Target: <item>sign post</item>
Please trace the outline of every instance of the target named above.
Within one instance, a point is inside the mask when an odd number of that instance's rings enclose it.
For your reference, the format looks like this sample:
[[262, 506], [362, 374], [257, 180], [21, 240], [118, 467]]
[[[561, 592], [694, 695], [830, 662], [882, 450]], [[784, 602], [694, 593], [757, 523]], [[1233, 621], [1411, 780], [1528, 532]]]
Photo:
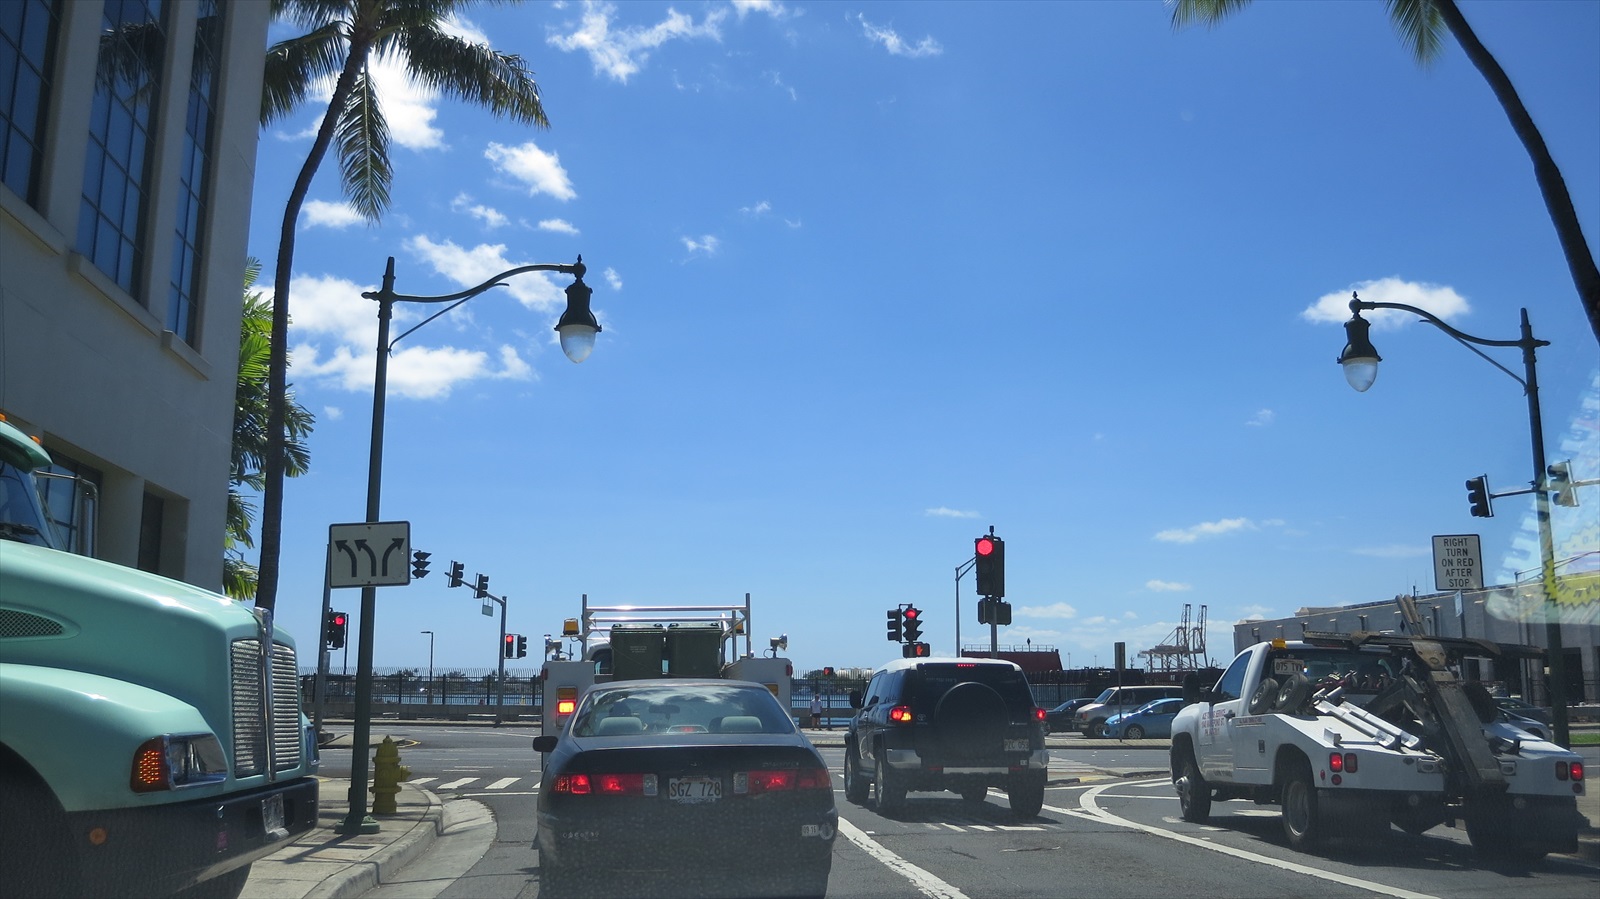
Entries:
[[1479, 590], [1483, 588], [1482, 558], [1479, 534], [1466, 535], [1434, 535], [1432, 539], [1435, 574], [1435, 588], [1440, 591]]

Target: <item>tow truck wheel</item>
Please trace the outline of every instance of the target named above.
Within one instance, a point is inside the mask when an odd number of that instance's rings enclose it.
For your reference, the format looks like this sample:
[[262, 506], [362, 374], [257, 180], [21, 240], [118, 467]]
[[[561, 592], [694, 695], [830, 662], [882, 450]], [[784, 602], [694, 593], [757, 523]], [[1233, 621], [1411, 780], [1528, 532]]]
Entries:
[[1176, 767], [1177, 773], [1174, 779], [1174, 784], [1179, 796], [1182, 819], [1191, 823], [1204, 824], [1208, 821], [1212, 800], [1210, 788], [1201, 775], [1190, 750], [1180, 750], [1181, 760]]
[[1465, 825], [1469, 840], [1476, 853], [1482, 858], [1504, 860], [1522, 864], [1533, 864], [1543, 859], [1547, 852], [1530, 848], [1518, 840], [1512, 828], [1508, 826], [1509, 804], [1502, 799], [1469, 799], [1464, 810]]
[[860, 805], [866, 801], [869, 789], [869, 783], [861, 776], [859, 755], [853, 746], [847, 752], [844, 765], [844, 788], [847, 801]]
[[1313, 784], [1309, 768], [1304, 761], [1293, 763], [1282, 789], [1281, 812], [1284, 831], [1292, 848], [1302, 851], [1308, 850], [1317, 844], [1323, 836], [1316, 789]]
[[907, 789], [886, 762], [885, 751], [880, 748], [876, 761], [875, 776], [875, 784], [877, 809], [880, 814], [890, 814], [898, 810], [905, 800]]

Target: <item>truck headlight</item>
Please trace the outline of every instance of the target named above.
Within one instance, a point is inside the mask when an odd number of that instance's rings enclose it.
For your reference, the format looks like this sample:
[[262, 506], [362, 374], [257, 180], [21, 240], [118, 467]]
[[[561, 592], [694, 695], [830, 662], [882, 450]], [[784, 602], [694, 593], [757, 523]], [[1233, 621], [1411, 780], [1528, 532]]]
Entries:
[[150, 738], [135, 751], [131, 770], [130, 787], [136, 793], [156, 792], [221, 782], [227, 778], [227, 762], [219, 741], [213, 734], [169, 735]]

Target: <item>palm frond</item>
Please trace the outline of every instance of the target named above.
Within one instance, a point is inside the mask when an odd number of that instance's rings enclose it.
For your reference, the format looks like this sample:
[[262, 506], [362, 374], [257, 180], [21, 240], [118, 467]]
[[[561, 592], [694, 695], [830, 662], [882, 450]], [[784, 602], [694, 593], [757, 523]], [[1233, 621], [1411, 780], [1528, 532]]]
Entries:
[[1217, 26], [1225, 18], [1249, 4], [1250, 0], [1166, 0], [1166, 4], [1171, 10], [1171, 24], [1174, 29], [1181, 29], [1194, 24], [1202, 24], [1209, 28]]
[[1420, 65], [1428, 66], [1440, 55], [1447, 27], [1440, 13], [1438, 5], [1432, 0], [1385, 0], [1392, 26]]
[[521, 56], [496, 51], [488, 46], [470, 43], [454, 36], [434, 29], [417, 29], [402, 32], [396, 36], [410, 63], [409, 72], [422, 84], [483, 108], [497, 116], [509, 118], [517, 123], [548, 127], [549, 123], [542, 105], [539, 87]]
[[389, 130], [383, 116], [369, 70], [363, 69], [340, 118], [335, 136], [342, 181], [351, 204], [361, 216], [371, 221], [377, 221], [388, 206], [392, 171], [388, 155]]

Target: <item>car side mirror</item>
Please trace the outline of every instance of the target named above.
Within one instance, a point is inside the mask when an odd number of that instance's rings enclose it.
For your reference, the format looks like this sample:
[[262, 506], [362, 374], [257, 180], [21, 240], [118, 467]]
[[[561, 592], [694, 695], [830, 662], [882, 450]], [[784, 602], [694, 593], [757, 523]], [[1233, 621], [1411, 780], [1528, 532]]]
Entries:
[[541, 735], [533, 739], [532, 744], [533, 750], [543, 753], [547, 753], [553, 751], [556, 747], [558, 740], [557, 736], [549, 735]]
[[853, 709], [861, 709], [863, 701], [863, 693], [859, 690], [852, 690], [849, 695], [849, 706]]

